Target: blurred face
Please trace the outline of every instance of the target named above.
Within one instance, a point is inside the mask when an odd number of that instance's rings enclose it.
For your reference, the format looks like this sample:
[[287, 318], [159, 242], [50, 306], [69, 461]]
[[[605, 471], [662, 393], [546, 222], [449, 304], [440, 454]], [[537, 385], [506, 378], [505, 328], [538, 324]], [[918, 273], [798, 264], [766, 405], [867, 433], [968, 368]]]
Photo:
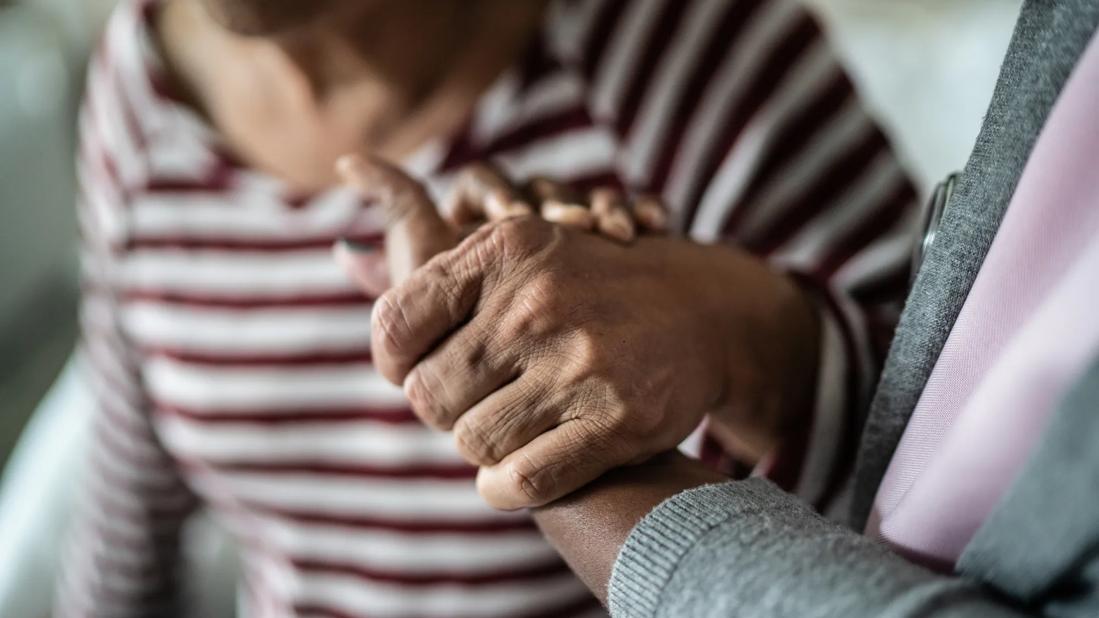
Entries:
[[272, 35], [282, 33], [307, 24], [333, 10], [345, 6], [370, 4], [372, 0], [201, 0], [213, 19], [228, 30], [245, 35]]

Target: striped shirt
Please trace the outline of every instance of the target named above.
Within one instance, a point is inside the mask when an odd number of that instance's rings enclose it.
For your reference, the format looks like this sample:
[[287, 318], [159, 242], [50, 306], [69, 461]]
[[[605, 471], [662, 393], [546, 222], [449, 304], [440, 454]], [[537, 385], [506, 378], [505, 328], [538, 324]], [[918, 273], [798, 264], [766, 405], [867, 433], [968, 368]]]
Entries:
[[[238, 163], [214, 131], [172, 94], [150, 30], [155, 2], [127, 0], [116, 10], [90, 68], [80, 123], [83, 354], [98, 402], [83, 499], [73, 529], [58, 599], [60, 615], [163, 615], [175, 609], [183, 523], [197, 507], [209, 508], [236, 539], [243, 558], [242, 592], [250, 614], [261, 616], [570, 616], [603, 611], [541, 537], [526, 514], [493, 512], [476, 496], [473, 470], [460, 459], [450, 437], [421, 426], [397, 389], [372, 370], [368, 335], [371, 298], [364, 298], [329, 257], [335, 239], [381, 242], [381, 214], [342, 187], [307, 196], [292, 193], [284, 182]], [[824, 504], [835, 491], [853, 452], [849, 428], [865, 404], [905, 290], [913, 189], [882, 133], [861, 107], [814, 20], [794, 3], [777, 0], [563, 0], [552, 4], [541, 28], [517, 63], [486, 91], [461, 129], [425, 145], [405, 162], [439, 195], [462, 164], [489, 158], [517, 179], [543, 174], [586, 187], [605, 185], [663, 194], [678, 230], [702, 242], [736, 242], [798, 278], [820, 304], [826, 338], [817, 400], [811, 420], [768, 460], [767, 473], [808, 500]], [[704, 439], [702, 455], [729, 464], [713, 439]]]

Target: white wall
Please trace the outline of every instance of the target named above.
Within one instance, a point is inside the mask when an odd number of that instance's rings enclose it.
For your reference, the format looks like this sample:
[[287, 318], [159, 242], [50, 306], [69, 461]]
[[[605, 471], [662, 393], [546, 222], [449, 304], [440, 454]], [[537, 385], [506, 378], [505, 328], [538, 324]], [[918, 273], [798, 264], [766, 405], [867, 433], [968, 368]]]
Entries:
[[70, 111], [73, 104], [73, 82], [62, 34], [53, 22], [42, 12], [19, 7], [0, 10], [0, 112], [0, 241], [0, 276], [5, 292], [0, 298], [0, 325], [10, 322], [25, 293], [29, 292], [41, 281], [65, 270], [70, 257], [73, 235], [71, 199], [72, 192]]
[[74, 331], [73, 310], [75, 292], [72, 149], [71, 111], [75, 104], [76, 78], [66, 36], [47, 12], [19, 5], [0, 9], [0, 291], [0, 462], [5, 457], [23, 422], [67, 356]]
[[73, 203], [74, 184], [72, 163], [74, 112], [78, 102], [85, 58], [112, 0], [30, 0], [20, 3], [0, 3], [0, 459], [2, 463], [23, 422], [46, 389], [70, 352], [75, 331], [76, 262], [75, 255], [76, 237]]
[[876, 108], [925, 191], [950, 172], [960, 169], [967, 160], [989, 100], [1022, 0], [805, 0], [827, 23], [831, 39], [852, 70], [863, 96]]

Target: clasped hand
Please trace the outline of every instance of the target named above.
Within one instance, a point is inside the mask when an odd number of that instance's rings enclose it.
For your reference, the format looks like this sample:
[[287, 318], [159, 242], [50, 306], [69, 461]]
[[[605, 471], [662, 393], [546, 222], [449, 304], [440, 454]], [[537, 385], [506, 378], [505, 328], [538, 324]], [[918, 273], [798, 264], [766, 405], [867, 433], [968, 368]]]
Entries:
[[[642, 235], [628, 245], [518, 212], [478, 228], [458, 244], [452, 227], [441, 220], [422, 186], [398, 170], [377, 161], [357, 159], [343, 164], [345, 178], [389, 209], [387, 247], [395, 284], [377, 300], [371, 320], [374, 363], [387, 379], [402, 386], [416, 414], [431, 427], [453, 431], [462, 456], [480, 468], [476, 484], [483, 497], [494, 507], [508, 509], [542, 505], [577, 489], [612, 468], [644, 460], [678, 445], [709, 413], [748, 434], [776, 440], [787, 420], [790, 394], [772, 385], [774, 371], [785, 371], [815, 353], [815, 343], [795, 354], [767, 338], [783, 330], [814, 339], [815, 319], [803, 297], [789, 281], [742, 252], [661, 236]], [[792, 368], [811, 375], [813, 366]]]

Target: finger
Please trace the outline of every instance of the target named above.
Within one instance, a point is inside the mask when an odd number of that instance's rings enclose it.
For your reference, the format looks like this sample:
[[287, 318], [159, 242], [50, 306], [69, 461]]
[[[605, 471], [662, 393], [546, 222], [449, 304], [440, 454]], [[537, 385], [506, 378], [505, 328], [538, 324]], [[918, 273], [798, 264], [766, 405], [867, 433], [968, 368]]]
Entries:
[[458, 174], [444, 200], [442, 209], [445, 217], [455, 226], [459, 228], [473, 224], [479, 224], [487, 219], [484, 211], [484, 201], [481, 197], [477, 196], [471, 186], [474, 182], [470, 175], [471, 171], [467, 168]]
[[410, 370], [446, 336], [468, 321], [481, 294], [482, 288], [490, 284], [494, 269], [485, 267], [497, 265], [493, 235], [499, 233], [499, 226], [484, 226], [476, 231], [454, 250], [445, 252], [414, 272], [403, 282], [386, 292], [375, 304], [372, 314], [371, 343], [374, 363], [380, 373], [395, 384], [402, 384]]
[[475, 163], [462, 170], [447, 197], [444, 210], [450, 220], [457, 228], [486, 220], [495, 221], [513, 217], [532, 214], [533, 210], [520, 196], [518, 192], [504, 176], [492, 166], [482, 163]]
[[543, 177], [538, 177], [531, 180], [527, 185], [527, 191], [540, 206], [540, 215], [544, 220], [569, 227], [585, 230], [590, 230], [594, 227], [595, 219], [586, 204], [582, 202], [572, 189], [566, 185]]
[[524, 446], [560, 422], [560, 412], [554, 408], [542, 383], [525, 376], [521, 377], [490, 394], [458, 418], [453, 427], [456, 443], [460, 454], [473, 465], [488, 466], [497, 464], [512, 452]]
[[408, 280], [387, 292], [375, 304], [372, 316], [372, 349], [376, 366], [383, 376], [400, 385], [411, 369], [441, 341], [464, 324], [471, 323], [474, 312], [484, 310], [486, 315], [492, 315], [494, 299], [510, 303], [515, 294], [510, 291], [515, 284], [513, 267], [541, 251], [554, 233], [554, 228], [540, 221], [528, 220], [506, 221], [481, 227], [454, 249], [441, 254], [413, 273]]
[[490, 221], [499, 221], [516, 217], [532, 215], [534, 211], [530, 205], [518, 198], [515, 194], [511, 193], [494, 192], [489, 194], [486, 200], [485, 210], [487, 216]]
[[600, 188], [592, 191], [590, 200], [592, 213], [595, 218], [596, 229], [604, 236], [626, 243], [632, 242], [635, 237], [636, 232], [633, 219], [620, 192], [611, 188]]
[[581, 230], [592, 230], [595, 224], [595, 217], [589, 209], [583, 206], [550, 200], [542, 203], [541, 210], [541, 217], [549, 222]]
[[439, 344], [413, 368], [404, 380], [404, 390], [417, 416], [430, 426], [449, 431], [458, 419], [478, 402], [514, 378], [517, 370], [513, 346], [491, 346], [492, 328], [484, 327], [484, 320], [475, 319], [453, 333]]
[[545, 505], [589, 483], [608, 470], [628, 462], [631, 458], [602, 432], [580, 417], [561, 424], [508, 455], [497, 464], [480, 468], [477, 478], [477, 489], [487, 503], [497, 509], [510, 510]]
[[668, 231], [668, 214], [666, 206], [658, 196], [650, 195], [640, 195], [633, 201], [633, 212], [635, 220], [645, 229], [652, 232], [662, 233]]
[[361, 192], [363, 196], [377, 200], [383, 209], [386, 225], [386, 255], [392, 281], [399, 284], [414, 270], [438, 253], [454, 247], [457, 242], [456, 232], [442, 218], [422, 185], [398, 168], [377, 157], [364, 157], [357, 155], [349, 155], [339, 158], [337, 169], [344, 181]]
[[497, 169], [490, 165], [481, 163], [471, 166], [471, 178], [475, 187], [480, 190], [484, 205], [484, 213], [490, 221], [498, 221], [519, 216], [531, 215], [534, 211], [532, 207], [521, 195], [511, 182]]
[[357, 244], [347, 240], [341, 240], [333, 245], [333, 255], [335, 259], [367, 295], [373, 298], [381, 296], [390, 286], [390, 278], [385, 253], [379, 247]]

